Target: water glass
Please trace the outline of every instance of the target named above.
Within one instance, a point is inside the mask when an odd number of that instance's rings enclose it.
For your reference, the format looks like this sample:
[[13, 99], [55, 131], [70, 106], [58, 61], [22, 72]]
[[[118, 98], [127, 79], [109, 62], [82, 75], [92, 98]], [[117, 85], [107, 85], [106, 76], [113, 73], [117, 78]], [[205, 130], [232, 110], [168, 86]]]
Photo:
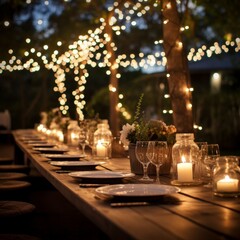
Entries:
[[142, 181], [152, 181], [151, 177], [150, 179], [147, 172], [147, 171], [150, 161], [148, 157], [147, 156], [148, 141], [137, 141], [136, 143], [135, 152], [137, 160], [142, 164], [143, 168], [143, 177], [139, 180]]
[[204, 185], [204, 187], [212, 188], [213, 186], [213, 182], [212, 184], [213, 178], [213, 172], [214, 168], [216, 165], [216, 161], [217, 159], [220, 155], [219, 145], [217, 144], [206, 144], [208, 145], [203, 145], [201, 150], [203, 155], [203, 162], [209, 171], [210, 175], [210, 180], [208, 184]]
[[206, 182], [209, 178], [209, 174], [205, 165], [203, 161], [204, 157], [204, 152], [202, 150], [202, 146], [205, 146], [209, 143], [205, 142], [195, 142], [199, 148], [198, 159], [198, 161], [196, 163], [196, 175], [199, 180], [203, 182]]
[[85, 157], [85, 147], [87, 143], [87, 133], [85, 129], [84, 128], [80, 128], [79, 133], [79, 144], [81, 145], [82, 151], [82, 153]]
[[167, 142], [165, 141], [149, 141], [148, 146], [147, 152], [147, 156], [151, 163], [156, 166], [156, 183], [160, 183], [160, 177], [159, 179], [160, 172], [160, 168], [168, 159], [168, 149]]

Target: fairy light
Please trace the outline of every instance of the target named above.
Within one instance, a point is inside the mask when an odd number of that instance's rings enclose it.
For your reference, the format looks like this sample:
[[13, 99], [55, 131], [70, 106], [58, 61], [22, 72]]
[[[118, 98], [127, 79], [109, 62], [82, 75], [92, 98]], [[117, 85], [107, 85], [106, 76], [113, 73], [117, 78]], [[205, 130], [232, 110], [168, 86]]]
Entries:
[[41, 19], [40, 18], [37, 22], [38, 25], [42, 25], [43, 24], [43, 20]]
[[183, 45], [184, 44], [180, 41], [176, 41], [176, 46], [179, 50], [182, 49]]
[[163, 21], [163, 24], [166, 24], [170, 21], [167, 19]]
[[186, 105], [186, 109], [190, 111], [192, 110], [192, 103], [188, 102]]
[[195, 124], [194, 123], [194, 127], [193, 125], [194, 129], [200, 130], [200, 131], [204, 128], [202, 126]]
[[185, 90], [185, 91], [188, 95], [189, 92], [193, 92], [194, 90], [194, 88], [190, 87], [191, 88], [186, 87]]
[[10, 26], [10, 22], [8, 21], [4, 21], [4, 25], [5, 27], [9, 27]]
[[[9, 62], [4, 61], [0, 62], [0, 74], [4, 71], [18, 71], [26, 69], [30, 71], [39, 71], [41, 68], [39, 62], [34, 62], [30, 55], [35, 54], [38, 58], [44, 64], [45, 68], [53, 71], [56, 85], [53, 90], [60, 93], [59, 101], [63, 114], [66, 114], [69, 108], [67, 102], [65, 80], [66, 82], [66, 73], [70, 71], [75, 75], [73, 79], [77, 82], [78, 86], [72, 93], [75, 99], [74, 103], [80, 117], [84, 117], [81, 111], [86, 103], [84, 99], [84, 92], [86, 82], [89, 75], [86, 69], [87, 65], [94, 67], [109, 68], [106, 72], [107, 76], [111, 74], [111, 70], [115, 69], [131, 67], [135, 69], [142, 68], [146, 68], [153, 66], [158, 66], [165, 67], [167, 63], [167, 59], [163, 51], [159, 51], [149, 55], [145, 55], [142, 51], [138, 55], [132, 54], [127, 55], [125, 54], [117, 55], [116, 62], [112, 65], [110, 62], [110, 56], [106, 49], [106, 43], [109, 41], [114, 52], [118, 49], [110, 37], [103, 32], [106, 25], [104, 18], [100, 18], [101, 25], [94, 30], [90, 29], [86, 35], [80, 35], [77, 41], [68, 46], [69, 50], [62, 54], [55, 50], [51, 55], [51, 60], [44, 56], [40, 51], [36, 52], [35, 48], [30, 48], [23, 54], [30, 59], [23, 62], [15, 56], [9, 60]], [[125, 17], [129, 22], [131, 26], [135, 26], [137, 22], [131, 18], [136, 13], [136, 17], [141, 17], [151, 9], [149, 5], [142, 6], [146, 1], [139, 1], [134, 4], [128, 2], [124, 3], [125, 10], [123, 11], [117, 8], [119, 2], [114, 2], [112, 8], [117, 16], [113, 16], [110, 23], [115, 34], [119, 35], [127, 29], [125, 25], [117, 26], [117, 20]], [[197, 49], [190, 49], [187, 57], [189, 61], [199, 61], [205, 56], [210, 57], [214, 54], [220, 54], [224, 52], [228, 52], [232, 47], [237, 53], [240, 48], [240, 41], [238, 37], [235, 41], [227, 41], [222, 45], [215, 43], [209, 47], [204, 45]], [[154, 41], [155, 46], [164, 43], [162, 39]], [[182, 42], [176, 41], [176, 48], [182, 48]], [[180, 31], [188, 30], [190, 26], [182, 26]], [[109, 90], [115, 92], [117, 89], [112, 86], [109, 86]], [[27, 38], [25, 43], [30, 44], [31, 39]], [[171, 2], [166, 5], [167, 9], [171, 8]], [[55, 45], [62, 46], [62, 42], [58, 41]], [[44, 44], [43, 49], [48, 51], [48, 46]], [[121, 79], [121, 74], [117, 73], [117, 78]], [[165, 19], [163, 24], [167, 24], [169, 20]], [[188, 93], [194, 90], [191, 88], [187, 89]], [[9, 51], [9, 55], [13, 55], [13, 50]], [[169, 78], [171, 74], [167, 73], [165, 77]], [[158, 6], [157, 1], [152, 7]], [[44, 2], [48, 5], [48, 0]], [[92, 2], [89, 0], [85, 2]]]
[[109, 91], [112, 92], [116, 92], [117, 88], [116, 90], [116, 87], [115, 87], [110, 84], [109, 85]]
[[[120, 100], [116, 107], [116, 110], [120, 113], [121, 113], [124, 118], [128, 120], [130, 120], [132, 117], [130, 113], [125, 109], [127, 108], [124, 108], [122, 102], [121, 104]], [[123, 99], [124, 97], [124, 95], [123, 94], [119, 94], [119, 100]]]

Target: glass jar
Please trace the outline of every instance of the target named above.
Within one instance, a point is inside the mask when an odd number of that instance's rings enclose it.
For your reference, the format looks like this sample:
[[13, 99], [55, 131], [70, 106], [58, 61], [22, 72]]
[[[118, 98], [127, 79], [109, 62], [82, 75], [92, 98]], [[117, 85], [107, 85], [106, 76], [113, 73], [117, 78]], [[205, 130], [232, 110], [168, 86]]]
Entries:
[[213, 191], [214, 195], [222, 197], [238, 197], [240, 194], [240, 173], [239, 162], [238, 157], [234, 156], [222, 156], [217, 159], [217, 161], [216, 166], [214, 170], [213, 183]]
[[67, 143], [70, 148], [78, 148], [79, 142], [79, 135], [80, 127], [78, 125], [78, 121], [74, 120], [71, 120], [67, 129]]
[[111, 158], [112, 144], [112, 134], [109, 128], [109, 127], [108, 123], [104, 122], [97, 125], [97, 129], [94, 133], [94, 140], [93, 155], [95, 159], [107, 159]]
[[181, 186], [182, 185], [197, 185], [202, 183], [199, 178], [197, 169], [198, 165], [199, 148], [195, 142], [194, 141], [194, 134], [192, 133], [180, 133], [176, 134], [176, 143], [173, 145], [172, 150], [172, 167], [171, 171], [172, 175], [172, 184], [175, 185]]

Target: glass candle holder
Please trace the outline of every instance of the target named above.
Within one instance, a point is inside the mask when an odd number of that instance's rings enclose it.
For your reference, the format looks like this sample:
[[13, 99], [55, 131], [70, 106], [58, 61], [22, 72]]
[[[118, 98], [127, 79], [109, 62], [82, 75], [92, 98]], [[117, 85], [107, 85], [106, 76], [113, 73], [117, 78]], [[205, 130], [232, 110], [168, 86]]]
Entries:
[[105, 123], [101, 123], [97, 125], [97, 129], [94, 133], [94, 140], [93, 153], [94, 159], [107, 159], [111, 158], [112, 144], [112, 134], [109, 128], [109, 125]]
[[215, 169], [214, 168], [213, 187], [213, 192], [215, 196], [226, 197], [236, 197], [240, 196], [240, 171], [238, 157], [234, 156], [222, 156], [217, 159], [217, 163]]
[[77, 132], [79, 128], [78, 126], [78, 122], [75, 120], [71, 120], [67, 128], [67, 142], [68, 146], [73, 147], [71, 146], [76, 146], [76, 142]]
[[199, 148], [195, 142], [194, 141], [194, 137], [193, 133], [181, 133], [177, 134], [176, 135], [176, 142], [173, 146], [172, 151], [172, 177], [173, 179], [171, 183], [174, 185], [180, 186], [189, 185], [198, 185], [202, 183], [203, 182], [199, 180], [196, 169], [198, 165], [196, 161], [199, 161], [198, 155], [199, 157]]

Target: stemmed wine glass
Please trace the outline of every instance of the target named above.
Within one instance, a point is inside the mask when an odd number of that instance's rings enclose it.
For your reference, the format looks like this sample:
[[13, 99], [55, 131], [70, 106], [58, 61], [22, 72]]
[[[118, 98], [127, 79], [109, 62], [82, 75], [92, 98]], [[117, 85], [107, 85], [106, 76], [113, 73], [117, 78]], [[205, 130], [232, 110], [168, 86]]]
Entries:
[[85, 129], [84, 128], [80, 128], [79, 133], [79, 144], [81, 145], [82, 151], [82, 153], [85, 157], [85, 148], [87, 140], [87, 133]]
[[159, 179], [160, 171], [160, 167], [167, 161], [168, 157], [168, 149], [167, 142], [165, 141], [149, 141], [147, 151], [147, 157], [149, 158], [150, 162], [156, 166], [156, 183], [160, 183], [160, 177]]
[[216, 164], [216, 160], [220, 155], [219, 145], [217, 144], [206, 144], [208, 145], [203, 145], [201, 148], [202, 158], [203, 162], [209, 171], [210, 173], [210, 180], [208, 184], [204, 185], [204, 187], [212, 188], [213, 184], [212, 185], [213, 175], [213, 171]]
[[205, 142], [194, 142], [198, 145], [199, 149], [198, 156], [198, 162], [197, 160], [195, 169], [197, 178], [199, 178], [200, 181], [205, 181], [207, 177], [207, 170], [205, 165], [203, 161], [204, 157], [204, 152], [202, 150], [202, 146], [205, 146], [209, 143]]
[[137, 141], [136, 143], [135, 152], [137, 160], [142, 164], [143, 168], [143, 177], [140, 179], [138, 180], [143, 181], [152, 181], [151, 177], [150, 179], [147, 172], [148, 166], [150, 162], [150, 161], [146, 154], [147, 152], [148, 145], [148, 141]]
[[92, 154], [92, 153], [94, 145], [94, 130], [90, 128], [89, 128], [86, 133], [86, 144], [90, 147], [91, 151], [91, 156]]

